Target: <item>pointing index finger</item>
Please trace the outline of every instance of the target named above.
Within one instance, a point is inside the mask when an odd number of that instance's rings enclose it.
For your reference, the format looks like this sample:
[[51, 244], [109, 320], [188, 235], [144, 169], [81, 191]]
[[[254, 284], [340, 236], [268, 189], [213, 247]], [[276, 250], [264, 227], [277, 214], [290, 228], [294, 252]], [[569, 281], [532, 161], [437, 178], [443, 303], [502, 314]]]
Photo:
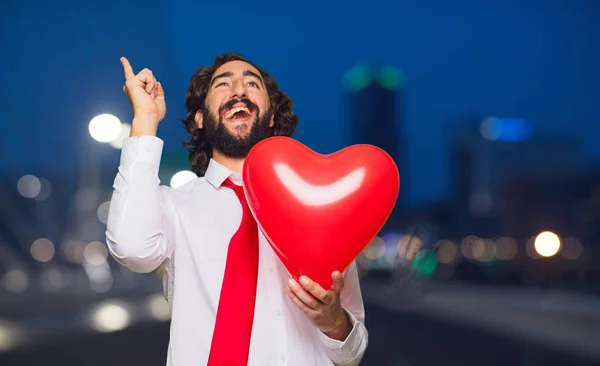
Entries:
[[131, 65], [127, 59], [128, 58], [122, 57], [121, 56], [120, 60], [123, 66], [125, 76], [126, 80], [127, 80], [135, 76]]

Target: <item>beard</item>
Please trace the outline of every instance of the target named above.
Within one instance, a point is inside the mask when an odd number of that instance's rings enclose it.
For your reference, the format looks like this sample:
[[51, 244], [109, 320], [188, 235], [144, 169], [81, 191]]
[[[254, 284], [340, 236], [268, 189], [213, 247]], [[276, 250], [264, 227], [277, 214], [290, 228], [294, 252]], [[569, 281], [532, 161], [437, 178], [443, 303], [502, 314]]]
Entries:
[[[214, 114], [207, 106], [204, 118], [203, 125], [205, 132], [206, 141], [210, 144], [212, 148], [229, 157], [236, 158], [242, 158], [246, 157], [252, 147], [261, 141], [273, 135], [273, 128], [269, 126], [271, 117], [271, 108], [261, 116], [259, 108], [254, 103], [247, 99], [231, 100], [220, 108], [218, 114]], [[241, 124], [235, 127], [236, 134], [229, 131], [223, 122], [222, 112], [239, 102], [245, 103], [247, 107], [255, 111], [256, 117], [251, 126], [248, 132], [244, 131], [248, 129], [247, 125]]]

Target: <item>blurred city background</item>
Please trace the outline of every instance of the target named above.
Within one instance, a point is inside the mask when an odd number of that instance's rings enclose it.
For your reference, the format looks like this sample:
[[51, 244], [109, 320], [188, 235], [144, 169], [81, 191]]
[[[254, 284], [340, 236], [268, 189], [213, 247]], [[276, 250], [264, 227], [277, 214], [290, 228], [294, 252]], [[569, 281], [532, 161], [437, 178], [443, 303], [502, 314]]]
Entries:
[[272, 73], [282, 89], [293, 98], [300, 121], [295, 138], [319, 153], [330, 153], [355, 143], [374, 143], [392, 154], [401, 171], [401, 191], [397, 206], [386, 226], [358, 258], [371, 341], [363, 365], [600, 365], [600, 133], [600, 72], [600, 3], [596, 0], [508, 0], [336, 1], [289, 4], [270, 0], [259, 2], [157, 2], [85, 1], [57, 2], [1, 0], [0, 9], [0, 365], [165, 365], [169, 315], [156, 274], [132, 274], [108, 256], [104, 235], [112, 185], [118, 166], [122, 139], [128, 135], [132, 113], [122, 90], [124, 79], [119, 57], [128, 56], [136, 72], [148, 66], [165, 87], [168, 112], [158, 131], [165, 144], [159, 177], [164, 185], [179, 186], [192, 177], [182, 141], [187, 138], [179, 118], [185, 115], [184, 100], [189, 78], [197, 67], [211, 64], [217, 54], [235, 50]]

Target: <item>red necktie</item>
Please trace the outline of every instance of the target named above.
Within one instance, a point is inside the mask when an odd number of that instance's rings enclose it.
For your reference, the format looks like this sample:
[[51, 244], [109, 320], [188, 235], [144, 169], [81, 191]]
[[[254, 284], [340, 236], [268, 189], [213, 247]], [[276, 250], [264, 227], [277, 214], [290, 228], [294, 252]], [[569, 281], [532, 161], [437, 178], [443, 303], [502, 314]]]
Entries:
[[223, 183], [224, 187], [231, 188], [236, 194], [242, 206], [243, 211], [241, 223], [236, 233], [231, 238], [227, 253], [227, 259], [217, 312], [214, 332], [207, 366], [246, 366], [248, 361], [249, 347], [254, 315], [258, 272], [258, 229], [247, 203], [241, 186], [237, 186], [228, 179]]

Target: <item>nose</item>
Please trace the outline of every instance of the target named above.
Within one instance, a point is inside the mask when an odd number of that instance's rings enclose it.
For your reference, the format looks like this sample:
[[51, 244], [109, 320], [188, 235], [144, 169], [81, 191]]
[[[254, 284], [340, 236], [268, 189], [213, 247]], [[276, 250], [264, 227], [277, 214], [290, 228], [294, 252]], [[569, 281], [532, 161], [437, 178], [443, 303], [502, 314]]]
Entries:
[[246, 87], [243, 82], [243, 80], [239, 80], [234, 83], [231, 91], [232, 93], [231, 98], [243, 98], [247, 97], [247, 92]]

